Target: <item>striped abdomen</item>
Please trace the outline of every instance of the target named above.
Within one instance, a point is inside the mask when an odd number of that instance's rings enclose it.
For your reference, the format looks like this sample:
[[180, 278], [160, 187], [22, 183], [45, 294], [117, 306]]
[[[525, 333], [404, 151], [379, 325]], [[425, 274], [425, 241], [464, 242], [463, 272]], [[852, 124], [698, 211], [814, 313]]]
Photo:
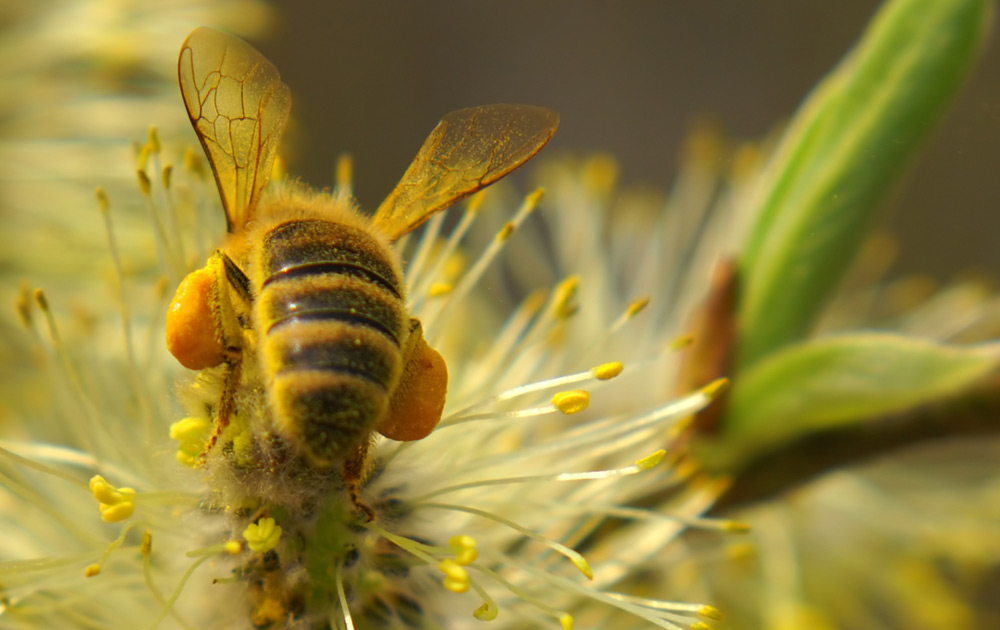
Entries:
[[260, 257], [262, 284], [256, 305], [263, 370], [271, 378], [270, 397], [278, 431], [297, 442], [315, 462], [328, 465], [344, 461], [365, 441], [385, 411], [390, 393], [395, 388], [401, 373], [401, 345], [405, 337], [407, 320], [401, 295], [402, 276], [385, 248], [364, 230], [323, 220], [293, 220], [276, 226], [265, 236]]

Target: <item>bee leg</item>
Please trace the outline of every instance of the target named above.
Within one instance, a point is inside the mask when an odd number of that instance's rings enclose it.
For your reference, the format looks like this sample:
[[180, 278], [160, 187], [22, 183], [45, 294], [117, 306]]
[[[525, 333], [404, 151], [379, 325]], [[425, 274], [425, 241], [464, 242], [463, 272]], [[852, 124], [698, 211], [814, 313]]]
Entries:
[[350, 500], [356, 511], [367, 523], [375, 520], [375, 513], [373, 509], [362, 501], [360, 497], [360, 487], [363, 480], [367, 462], [367, 458], [370, 442], [366, 440], [356, 448], [354, 453], [344, 461], [342, 472], [346, 491]]
[[202, 460], [206, 458], [208, 453], [215, 445], [222, 432], [229, 426], [231, 418], [235, 411], [235, 394], [241, 375], [241, 363], [237, 361], [227, 362], [229, 370], [224, 382], [223, 389], [212, 433], [208, 439], [201, 456]]

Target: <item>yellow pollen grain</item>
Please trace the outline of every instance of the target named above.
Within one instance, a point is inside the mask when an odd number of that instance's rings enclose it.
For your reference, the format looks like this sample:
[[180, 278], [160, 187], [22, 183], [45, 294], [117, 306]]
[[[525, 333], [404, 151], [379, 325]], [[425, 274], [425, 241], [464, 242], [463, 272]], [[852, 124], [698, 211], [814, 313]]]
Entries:
[[573, 619], [571, 615], [567, 613], [565, 613], [560, 616], [559, 620], [561, 625], [562, 630], [572, 630], [573, 626]]
[[100, 574], [102, 569], [100, 564], [92, 564], [87, 566], [85, 570], [85, 577], [89, 577], [88, 578], [96, 576]]
[[225, 552], [231, 555], [239, 555], [242, 551], [242, 545], [239, 541], [233, 540], [229, 540], [224, 543], [223, 548]]
[[551, 402], [559, 411], [567, 415], [574, 414], [584, 410], [588, 407], [590, 400], [590, 394], [585, 390], [571, 390], [569, 391], [559, 392], [553, 395]]
[[657, 465], [662, 461], [666, 454], [666, 450], [660, 449], [645, 457], [636, 461], [635, 465], [642, 470], [647, 470]]
[[148, 555], [151, 553], [152, 537], [151, 532], [147, 530], [143, 533], [140, 550], [143, 555]]
[[147, 197], [151, 195], [152, 185], [148, 176], [144, 170], [137, 170], [136, 173], [139, 187], [142, 194]]
[[624, 367], [621, 362], [609, 362], [591, 368], [591, 374], [596, 378], [600, 380], [608, 380], [617, 376], [622, 372]]
[[428, 290], [428, 295], [431, 297], [438, 297], [446, 295], [452, 292], [454, 287], [450, 284], [440, 282], [436, 282], [431, 284]]

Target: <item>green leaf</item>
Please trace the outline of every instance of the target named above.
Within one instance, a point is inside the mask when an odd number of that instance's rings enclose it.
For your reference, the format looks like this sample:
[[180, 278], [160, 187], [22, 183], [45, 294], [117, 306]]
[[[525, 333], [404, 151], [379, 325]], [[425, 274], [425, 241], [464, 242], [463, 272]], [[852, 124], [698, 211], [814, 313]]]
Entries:
[[977, 384], [1000, 367], [1000, 343], [965, 346], [950, 345], [889, 333], [857, 333], [820, 338], [786, 347], [758, 363], [735, 380], [728, 400], [725, 433], [709, 458], [715, 465], [729, 469], [737, 463], [782, 443], [816, 431], [848, 424], [866, 422], [927, 403], [954, 396]]
[[795, 116], [769, 164], [751, 209], [758, 216], [742, 259], [742, 292], [740, 303], [741, 344], [736, 366], [748, 366], [778, 347], [805, 336], [863, 240], [875, 208], [891, 188], [919, 144], [939, 118], [982, 46], [992, 3], [988, 0], [893, 0], [880, 11], [855, 49], [815, 90]]

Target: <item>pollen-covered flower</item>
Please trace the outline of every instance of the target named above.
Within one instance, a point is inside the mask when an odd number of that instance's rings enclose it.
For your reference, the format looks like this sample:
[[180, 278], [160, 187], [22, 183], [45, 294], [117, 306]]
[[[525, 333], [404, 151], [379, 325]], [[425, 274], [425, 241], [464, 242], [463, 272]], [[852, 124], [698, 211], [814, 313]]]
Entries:
[[[691, 415], [712, 401], [722, 382], [674, 396], [680, 328], [652, 324], [643, 317], [683, 319], [656, 298], [664, 277], [629, 278], [611, 256], [622, 255], [643, 269], [643, 256], [660, 256], [657, 205], [625, 200], [636, 222], [651, 222], [647, 237], [619, 251], [609, 242], [614, 164], [605, 157], [579, 164], [554, 162], [540, 177], [552, 184], [512, 204], [510, 188], [487, 193], [460, 208], [454, 228], [436, 218], [405, 247], [410, 312], [424, 323], [427, 339], [442, 351], [452, 376], [442, 422], [428, 438], [408, 443], [380, 440], [360, 496], [375, 514], [369, 523], [354, 510], [336, 475], [293, 466], [238, 479], [206, 477], [198, 462], [213, 426], [196, 415], [185, 418], [172, 399], [177, 370], [159, 341], [167, 293], [123, 271], [124, 342], [108, 329], [112, 316], [104, 310], [90, 337], [59, 332], [77, 324], [53, 317], [44, 293], [22, 294], [20, 309], [45, 374], [43, 399], [16, 409], [20, 438], [3, 442], [4, 513], [3, 615], [26, 627], [42, 624], [117, 627], [150, 622], [161, 627], [346, 626], [460, 627], [491, 619], [509, 628], [592, 625], [614, 616], [668, 628], [703, 626], [710, 607], [671, 602], [642, 588], [642, 570], [659, 566], [672, 539], [713, 502], [721, 487], [695, 477], [673, 451]], [[197, 247], [194, 214], [170, 204], [153, 204], [158, 223], [182, 227], [159, 241], [164, 262]], [[205, 203], [205, 171], [192, 167], [149, 196]], [[235, 461], [257, 457], [237, 433], [223, 438]], [[558, 259], [587, 242], [577, 273]], [[190, 384], [187, 398], [213, 391], [210, 379]], [[233, 483], [248, 504], [231, 504]], [[334, 194], [348, 194], [346, 178]], [[524, 296], [509, 307], [507, 295]]]

